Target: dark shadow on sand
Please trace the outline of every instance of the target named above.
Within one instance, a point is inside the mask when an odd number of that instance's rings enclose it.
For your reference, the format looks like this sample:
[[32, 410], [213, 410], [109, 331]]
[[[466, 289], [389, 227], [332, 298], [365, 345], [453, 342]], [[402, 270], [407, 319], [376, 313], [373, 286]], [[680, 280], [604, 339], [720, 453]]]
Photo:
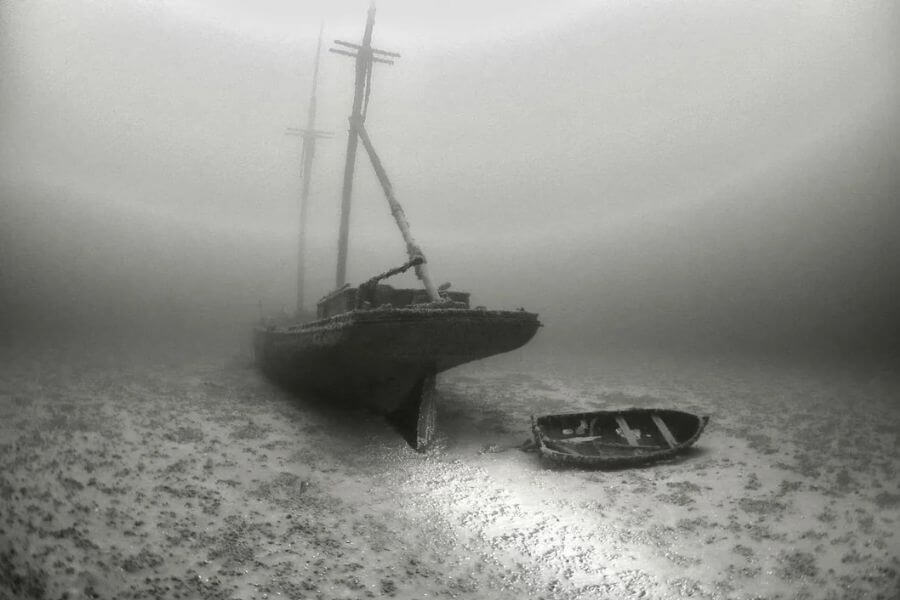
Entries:
[[328, 398], [304, 388], [293, 382], [275, 378], [262, 373], [262, 378], [280, 392], [285, 400], [293, 406], [313, 413], [328, 424], [331, 434], [342, 440], [359, 439], [360, 437], [388, 435], [395, 434], [407, 442], [412, 451], [415, 444], [415, 415], [399, 411], [389, 415], [384, 415], [366, 407], [362, 407], [354, 403], [333, 398]]

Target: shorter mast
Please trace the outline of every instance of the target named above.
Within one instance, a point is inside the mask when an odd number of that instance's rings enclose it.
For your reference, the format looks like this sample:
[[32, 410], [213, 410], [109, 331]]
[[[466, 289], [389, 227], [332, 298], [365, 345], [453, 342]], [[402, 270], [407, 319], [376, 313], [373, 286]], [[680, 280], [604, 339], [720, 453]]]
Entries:
[[302, 139], [301, 174], [303, 181], [299, 209], [299, 223], [297, 263], [297, 293], [296, 306], [297, 316], [301, 317], [304, 310], [305, 255], [308, 198], [310, 189], [312, 168], [315, 152], [317, 139], [331, 137], [331, 133], [315, 130], [315, 122], [317, 101], [316, 96], [322, 37], [323, 25], [320, 26], [316, 55], [310, 101], [308, 109], [307, 124], [305, 129], [288, 128], [288, 134], [299, 135]]
[[424, 254], [413, 238], [404, 211], [394, 196], [393, 189], [383, 165], [375, 151], [364, 125], [371, 87], [373, 61], [392, 65], [394, 61], [384, 57], [400, 58], [399, 54], [373, 48], [371, 44], [375, 13], [374, 1], [369, 8], [362, 44], [358, 45], [339, 40], [334, 43], [349, 49], [331, 48], [331, 52], [356, 58], [355, 92], [353, 106], [349, 121], [349, 130], [342, 197], [342, 204], [336, 279], [336, 287], [341, 288], [346, 282], [346, 266], [352, 189], [358, 143], [361, 139], [387, 199], [392, 213], [406, 244], [410, 261], [414, 263], [417, 276], [422, 282], [432, 302], [443, 301], [429, 275]]

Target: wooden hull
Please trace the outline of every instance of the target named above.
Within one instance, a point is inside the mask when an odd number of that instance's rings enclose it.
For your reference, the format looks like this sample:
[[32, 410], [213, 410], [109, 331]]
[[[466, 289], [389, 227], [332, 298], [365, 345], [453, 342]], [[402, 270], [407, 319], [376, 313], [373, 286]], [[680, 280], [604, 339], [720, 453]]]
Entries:
[[422, 308], [413, 307], [355, 310], [293, 327], [260, 327], [254, 331], [254, 344], [257, 363], [268, 376], [291, 386], [311, 391], [326, 398], [371, 407], [383, 413], [392, 413], [419, 401], [422, 382], [440, 372], [458, 365], [515, 349], [523, 345], [533, 337], [540, 325], [535, 314], [522, 311], [493, 311], [463, 308]]
[[709, 418], [675, 410], [634, 408], [626, 410], [550, 415], [532, 419], [534, 440], [542, 456], [557, 462], [594, 468], [619, 468], [641, 465], [670, 457], [682, 452], [697, 441]]

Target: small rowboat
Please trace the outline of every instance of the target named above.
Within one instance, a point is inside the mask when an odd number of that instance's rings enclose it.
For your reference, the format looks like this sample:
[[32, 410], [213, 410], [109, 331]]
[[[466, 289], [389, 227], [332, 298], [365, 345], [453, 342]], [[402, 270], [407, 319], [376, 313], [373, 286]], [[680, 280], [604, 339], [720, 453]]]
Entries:
[[557, 462], [581, 466], [603, 468], [618, 468], [636, 466], [670, 457], [685, 450], [697, 441], [708, 421], [708, 417], [669, 409], [632, 408], [622, 410], [550, 415], [531, 418], [535, 445], [542, 456]]

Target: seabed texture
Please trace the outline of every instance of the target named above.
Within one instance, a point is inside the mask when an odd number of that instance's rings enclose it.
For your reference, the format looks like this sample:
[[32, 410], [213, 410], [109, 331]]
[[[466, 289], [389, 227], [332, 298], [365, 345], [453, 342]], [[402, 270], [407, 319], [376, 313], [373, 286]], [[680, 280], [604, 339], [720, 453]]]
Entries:
[[[888, 370], [799, 367], [724, 359], [655, 360], [608, 355], [564, 358], [520, 352], [451, 371], [439, 377], [438, 444], [427, 454], [414, 453], [382, 417], [341, 409], [291, 396], [263, 379], [245, 355], [203, 351], [140, 356], [131, 352], [59, 350], [4, 352], [0, 376], [0, 598], [307, 598], [678, 599], [897, 599], [900, 593], [900, 377]], [[678, 460], [640, 469], [602, 472], [555, 468], [515, 448], [530, 437], [529, 415], [626, 406], [670, 406], [712, 416], [696, 447]]]

